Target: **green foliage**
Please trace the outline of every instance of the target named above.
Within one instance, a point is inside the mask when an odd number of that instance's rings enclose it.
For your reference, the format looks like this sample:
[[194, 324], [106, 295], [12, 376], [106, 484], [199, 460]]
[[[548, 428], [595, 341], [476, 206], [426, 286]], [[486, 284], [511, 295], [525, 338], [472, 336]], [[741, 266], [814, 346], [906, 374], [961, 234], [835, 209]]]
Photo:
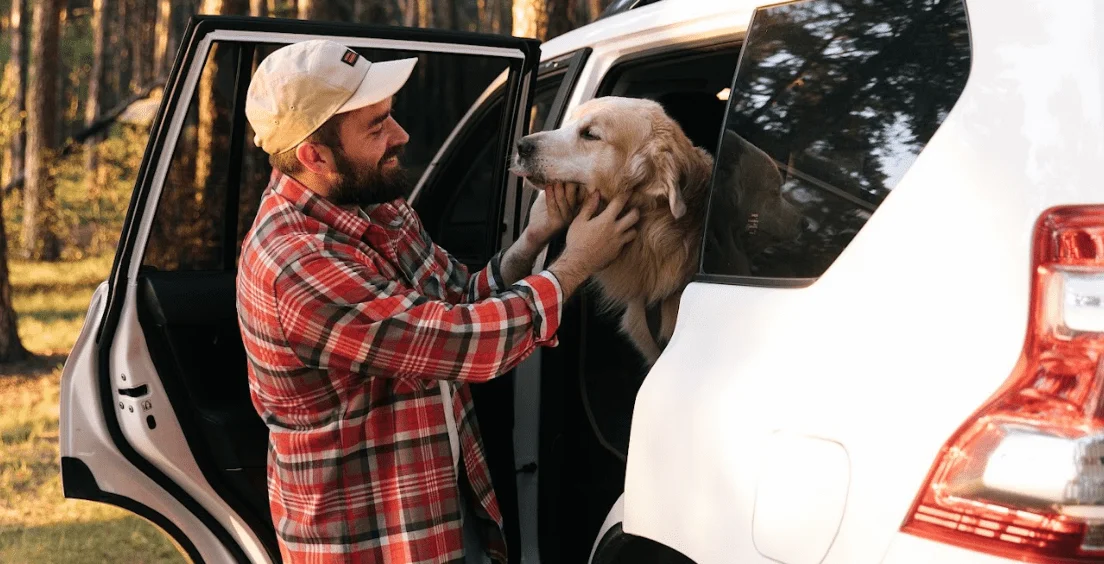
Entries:
[[[84, 152], [78, 151], [53, 163], [50, 170], [57, 180], [56, 203], [58, 234], [62, 242], [61, 259], [67, 261], [113, 253], [116, 247], [148, 135], [147, 130], [128, 126], [116, 126], [97, 148], [100, 158], [100, 170], [91, 172], [84, 170]], [[10, 247], [19, 248], [23, 213], [21, 191], [17, 189], [3, 199], [3, 211]]]

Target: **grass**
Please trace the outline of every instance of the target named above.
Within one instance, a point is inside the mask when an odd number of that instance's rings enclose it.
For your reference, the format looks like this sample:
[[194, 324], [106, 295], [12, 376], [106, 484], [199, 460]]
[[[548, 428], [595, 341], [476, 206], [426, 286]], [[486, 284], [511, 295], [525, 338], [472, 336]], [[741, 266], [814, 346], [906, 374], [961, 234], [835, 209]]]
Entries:
[[112, 258], [108, 256], [54, 264], [12, 261], [11, 266], [14, 305], [19, 317], [19, 332], [25, 346], [37, 355], [29, 361], [0, 367], [0, 471], [0, 563], [173, 563], [188, 562], [169, 537], [153, 524], [120, 509], [88, 501], [64, 499], [60, 481], [58, 440], [59, 390], [61, 368], [83, 322], [93, 291], [108, 275]]

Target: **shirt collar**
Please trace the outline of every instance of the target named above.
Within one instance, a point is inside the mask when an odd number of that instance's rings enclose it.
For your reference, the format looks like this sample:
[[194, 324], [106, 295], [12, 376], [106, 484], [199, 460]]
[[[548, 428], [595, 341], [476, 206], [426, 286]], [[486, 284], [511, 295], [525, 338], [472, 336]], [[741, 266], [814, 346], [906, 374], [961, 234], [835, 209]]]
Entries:
[[403, 217], [395, 205], [391, 203], [377, 204], [363, 207], [363, 216], [355, 209], [346, 209], [336, 205], [313, 191], [294, 178], [273, 169], [270, 183], [274, 192], [287, 200], [304, 214], [317, 220], [341, 233], [355, 239], [362, 239], [367, 232], [375, 230], [396, 231], [402, 227]]

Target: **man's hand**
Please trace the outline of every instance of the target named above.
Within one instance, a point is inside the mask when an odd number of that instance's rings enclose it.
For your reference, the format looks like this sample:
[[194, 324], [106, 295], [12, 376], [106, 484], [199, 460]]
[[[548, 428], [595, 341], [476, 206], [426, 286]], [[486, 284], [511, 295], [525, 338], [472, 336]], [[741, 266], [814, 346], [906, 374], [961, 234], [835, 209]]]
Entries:
[[627, 201], [627, 195], [620, 194], [600, 213], [595, 216], [599, 203], [598, 193], [590, 193], [576, 218], [572, 222], [567, 234], [565, 249], [549, 269], [560, 281], [564, 294], [569, 295], [591, 275], [607, 266], [617, 258], [625, 245], [635, 239], [637, 232], [635, 227], [639, 219], [639, 213], [635, 208], [621, 215]]
[[525, 230], [531, 241], [539, 247], [545, 246], [557, 235], [570, 224], [577, 214], [581, 188], [575, 183], [557, 183], [548, 185], [539, 194], [531, 209], [529, 222]]
[[506, 251], [500, 264], [501, 271], [505, 284], [510, 285], [530, 273], [536, 258], [544, 247], [569, 224], [578, 212], [578, 201], [582, 189], [576, 184], [559, 184], [550, 185], [540, 192], [531, 209], [529, 223], [517, 241]]

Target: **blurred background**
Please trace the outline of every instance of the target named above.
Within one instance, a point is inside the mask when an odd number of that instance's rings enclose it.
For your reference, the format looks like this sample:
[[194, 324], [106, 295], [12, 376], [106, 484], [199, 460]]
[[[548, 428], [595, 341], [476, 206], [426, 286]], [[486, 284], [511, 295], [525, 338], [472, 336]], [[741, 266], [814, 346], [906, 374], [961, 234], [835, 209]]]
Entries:
[[[84, 501], [62, 499], [58, 455], [58, 392], [61, 367], [81, 328], [93, 290], [108, 275], [151, 124], [190, 17], [196, 14], [244, 15], [445, 29], [549, 39], [601, 17], [611, 0], [150, 0], [0, 0], [0, 197], [3, 203], [0, 218], [0, 563], [186, 562], [173, 542], [152, 524], [115, 508]], [[498, 69], [460, 69], [444, 63], [426, 65], [400, 100], [410, 118], [404, 124], [414, 141], [408, 151], [412, 163], [425, 162]], [[219, 117], [202, 109], [219, 95], [217, 81], [202, 82], [190, 113], [186, 150], [177, 149], [173, 174], [185, 174], [188, 187], [162, 203], [158, 213], [172, 213], [180, 231], [160, 233], [169, 248], [182, 248], [203, 209], [204, 195], [212, 193], [204, 178], [220, 155]], [[433, 106], [440, 116], [416, 120], [417, 108]], [[168, 254], [154, 262], [204, 259]], [[442, 102], [442, 92], [457, 93]]]

